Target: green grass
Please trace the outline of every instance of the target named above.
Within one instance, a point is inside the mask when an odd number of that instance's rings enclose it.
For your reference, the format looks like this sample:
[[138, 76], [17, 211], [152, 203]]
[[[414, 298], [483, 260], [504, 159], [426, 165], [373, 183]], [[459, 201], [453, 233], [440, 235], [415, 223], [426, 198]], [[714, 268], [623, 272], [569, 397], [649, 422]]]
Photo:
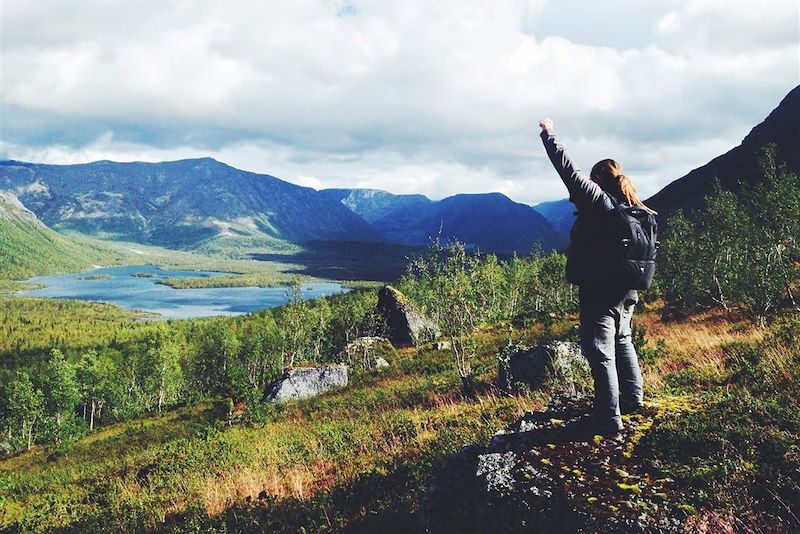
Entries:
[[[182, 527], [223, 521], [219, 513], [262, 497], [285, 506], [335, 499], [337, 504], [327, 512], [327, 520], [317, 515], [314, 507], [295, 519], [311, 531], [323, 527], [322, 520], [341, 526], [366, 518], [371, 512], [352, 502], [362, 498], [365, 480], [378, 486], [369, 496], [378, 512], [402, 507], [411, 515], [433, 467], [466, 442], [483, 441], [525, 409], [540, 405], [542, 397], [498, 397], [487, 391], [476, 401], [466, 401], [459, 396], [460, 381], [447, 363], [448, 355], [435, 350], [395, 352], [391, 358], [393, 367], [385, 372], [357, 373], [349, 387], [314, 400], [252, 409], [245, 424], [227, 427], [213, 408], [206, 404], [182, 409], [157, 417], [107, 427], [76, 442], [68, 451], [48, 460], [51, 451], [40, 449], [0, 462], [0, 527], [31, 529], [65, 528], [83, 531], [124, 530], [163, 527], [177, 521]], [[397, 502], [389, 498], [398, 489], [389, 483], [401, 477], [407, 486]], [[486, 347], [494, 346], [497, 340], [486, 338]], [[251, 516], [259, 522], [259, 510]]]
[[[0, 529], [34, 531], [58, 529], [80, 532], [155, 529], [170, 531], [334, 531], [349, 529], [417, 530], [417, 511], [432, 473], [465, 443], [486, 443], [493, 432], [519, 417], [526, 410], [541, 407], [549, 394], [539, 391], [520, 397], [500, 396], [493, 387], [497, 368], [496, 353], [510, 335], [506, 327], [499, 326], [474, 333], [478, 356], [474, 364], [479, 393], [475, 399], [463, 399], [450, 353], [429, 348], [391, 351], [386, 356], [392, 367], [374, 372], [356, 371], [348, 387], [315, 399], [279, 405], [251, 406], [243, 421], [229, 427], [224, 420], [225, 407], [211, 402], [178, 408], [160, 415], [107, 426], [66, 446], [40, 448], [0, 461]], [[798, 529], [800, 468], [800, 320], [791, 317], [765, 331], [735, 319], [723, 322], [713, 313], [670, 324], [658, 322], [658, 307], [637, 314], [637, 319], [652, 333], [644, 367], [648, 395], [679, 403], [693, 402], [694, 409], [645, 431], [633, 453], [649, 461], [654, 474], [675, 479], [675, 492], [692, 498], [680, 503], [689, 525], [717, 519], [731, 528], [776, 531]], [[81, 330], [101, 344], [127, 330], [131, 316], [101, 306], [67, 303], [61, 314], [42, 307], [43, 315], [82, 317]], [[523, 343], [534, 344], [542, 339], [540, 327], [513, 332]], [[5, 315], [23, 320], [26, 304], [2, 301]], [[576, 318], [568, 317], [553, 325], [553, 334], [562, 338]], [[14, 335], [19, 343], [24, 329], [37, 327], [34, 320]], [[56, 321], [48, 328], [57, 333], [61, 329]], [[26, 305], [56, 306], [55, 301]]]

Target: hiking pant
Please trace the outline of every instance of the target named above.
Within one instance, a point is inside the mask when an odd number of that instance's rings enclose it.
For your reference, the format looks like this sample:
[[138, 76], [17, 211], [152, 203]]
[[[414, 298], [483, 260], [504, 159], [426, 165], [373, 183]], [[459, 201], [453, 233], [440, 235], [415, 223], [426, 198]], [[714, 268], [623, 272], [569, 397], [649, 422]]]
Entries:
[[599, 424], [621, 424], [620, 403], [628, 407], [641, 406], [643, 398], [643, 382], [636, 352], [631, 340], [631, 320], [638, 297], [635, 291], [603, 292], [580, 288], [580, 333], [582, 349], [590, 365], [595, 385], [594, 416]]

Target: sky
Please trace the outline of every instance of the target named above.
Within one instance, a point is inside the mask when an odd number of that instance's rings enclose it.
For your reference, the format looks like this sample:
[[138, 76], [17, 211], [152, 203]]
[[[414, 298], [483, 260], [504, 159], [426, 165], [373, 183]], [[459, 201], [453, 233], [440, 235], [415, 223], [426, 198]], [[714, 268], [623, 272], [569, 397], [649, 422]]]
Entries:
[[209, 156], [234, 166], [314, 188], [344, 187], [375, 188], [397, 193], [422, 193], [435, 200], [457, 193], [500, 192], [530, 204], [566, 197], [566, 191], [548, 161], [538, 137], [540, 117], [550, 116], [562, 141], [583, 169], [608, 156], [620, 162], [644, 199], [677, 178], [739, 144], [800, 80], [800, 4], [795, 0], [427, 0], [169, 0], [2, 0], [0, 11], [0, 158], [45, 163], [74, 163], [101, 160], [160, 161]]

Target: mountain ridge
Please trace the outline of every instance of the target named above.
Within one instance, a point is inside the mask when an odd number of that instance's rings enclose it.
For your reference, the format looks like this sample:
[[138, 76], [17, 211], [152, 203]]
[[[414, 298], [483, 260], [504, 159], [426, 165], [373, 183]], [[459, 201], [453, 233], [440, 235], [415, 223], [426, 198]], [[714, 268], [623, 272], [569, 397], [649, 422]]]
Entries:
[[[500, 192], [482, 193], [460, 193], [435, 201], [421, 195], [396, 195], [385, 191], [372, 189], [334, 189], [320, 191], [334, 198], [338, 198], [375, 227], [387, 241], [407, 245], [426, 246], [438, 237], [445, 242], [455, 238], [468, 246], [482, 251], [503, 254], [517, 253], [526, 254], [539, 248], [543, 251], [561, 250], [567, 242], [551, 224], [530, 206], [516, 202]], [[375, 209], [376, 204], [380, 205], [380, 210]]]
[[104, 161], [73, 165], [55, 165], [8, 161], [0, 162], [0, 188], [18, 194], [23, 202], [47, 224], [55, 229], [180, 248], [190, 248], [209, 240], [242, 237], [260, 237], [269, 240], [299, 242], [320, 239], [377, 241], [380, 237], [365, 221], [340, 204], [326, 199], [311, 188], [300, 186], [269, 175], [240, 170], [209, 157], [158, 163], [136, 162], [121, 163]]
[[764, 120], [752, 128], [739, 145], [675, 180], [645, 201], [648, 206], [659, 212], [659, 218], [663, 223], [669, 215], [681, 208], [686, 213], [704, 206], [704, 198], [712, 192], [714, 184], [717, 180], [724, 189], [734, 188], [739, 180], [752, 184], [760, 181], [762, 173], [759, 167], [760, 152], [767, 144], [774, 144], [776, 148], [776, 160], [785, 162], [791, 172], [800, 175], [800, 85], [791, 90]]

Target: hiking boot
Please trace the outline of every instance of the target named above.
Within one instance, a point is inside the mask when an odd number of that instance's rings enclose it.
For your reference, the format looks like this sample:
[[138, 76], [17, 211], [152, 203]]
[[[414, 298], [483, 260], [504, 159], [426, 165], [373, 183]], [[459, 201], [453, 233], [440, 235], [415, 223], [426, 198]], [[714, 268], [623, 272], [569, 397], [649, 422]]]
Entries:
[[620, 411], [622, 415], [629, 415], [641, 413], [644, 409], [644, 405], [638, 402], [630, 403], [620, 402]]
[[615, 439], [621, 437], [621, 431], [624, 429], [622, 421], [608, 420], [600, 420], [592, 415], [586, 415], [572, 422], [569, 426], [569, 431], [578, 437], [585, 439], [590, 439], [597, 435], [603, 436], [604, 438]]

